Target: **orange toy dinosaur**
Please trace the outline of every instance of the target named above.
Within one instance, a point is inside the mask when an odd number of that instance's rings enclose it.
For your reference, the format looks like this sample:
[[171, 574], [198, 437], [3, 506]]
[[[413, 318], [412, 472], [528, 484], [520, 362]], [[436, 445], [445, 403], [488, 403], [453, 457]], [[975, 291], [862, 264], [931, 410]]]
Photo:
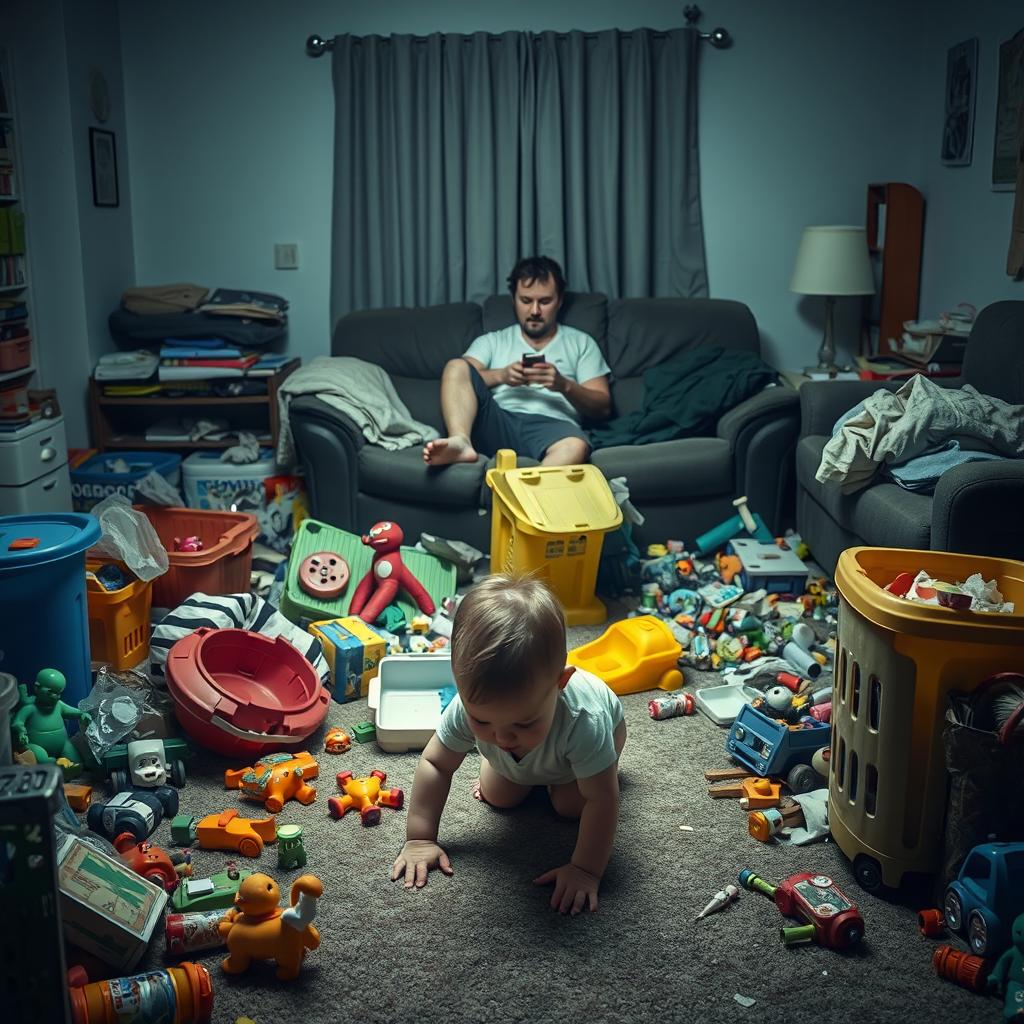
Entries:
[[363, 826], [377, 825], [381, 815], [380, 807], [385, 806], [400, 810], [404, 804], [404, 792], [399, 787], [386, 790], [381, 788], [386, 781], [386, 773], [380, 770], [373, 770], [368, 777], [354, 778], [352, 770], [338, 773], [337, 781], [345, 795], [330, 797], [328, 801], [329, 814], [336, 819], [342, 817], [351, 809], [359, 810]]
[[254, 873], [243, 880], [235, 897], [234, 904], [218, 926], [220, 934], [224, 939], [230, 955], [221, 963], [224, 971], [231, 974], [244, 973], [254, 960], [274, 960], [277, 965], [277, 978], [282, 981], [295, 980], [307, 951], [318, 949], [321, 939], [319, 932], [311, 923], [315, 915], [316, 902], [323, 894], [322, 882], [313, 875], [302, 875], [291, 885], [291, 907], [279, 908], [280, 890], [273, 878], [266, 874]]
[[306, 806], [316, 799], [316, 790], [307, 783], [318, 778], [319, 765], [308, 751], [295, 753], [277, 753], [265, 755], [251, 767], [225, 770], [224, 785], [229, 789], [241, 789], [245, 796], [262, 801], [266, 810], [273, 815], [279, 813], [287, 800], [294, 798]]

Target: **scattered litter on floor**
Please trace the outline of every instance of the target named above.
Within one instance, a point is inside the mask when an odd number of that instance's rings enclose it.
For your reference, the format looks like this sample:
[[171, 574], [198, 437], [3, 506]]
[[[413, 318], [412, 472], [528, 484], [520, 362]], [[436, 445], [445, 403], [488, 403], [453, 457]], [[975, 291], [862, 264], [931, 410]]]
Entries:
[[756, 999], [737, 993], [734, 996], [734, 1000], [740, 1005], [746, 1008], [748, 1008], [756, 1004]]

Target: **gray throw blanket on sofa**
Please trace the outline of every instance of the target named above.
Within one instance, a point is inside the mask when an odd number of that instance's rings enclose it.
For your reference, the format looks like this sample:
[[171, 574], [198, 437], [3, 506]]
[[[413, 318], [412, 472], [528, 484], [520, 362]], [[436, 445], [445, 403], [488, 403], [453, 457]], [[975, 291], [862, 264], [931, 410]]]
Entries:
[[672, 361], [649, 368], [643, 373], [644, 391], [643, 408], [589, 430], [589, 439], [594, 449], [623, 445], [646, 444], [687, 437], [714, 437], [720, 417], [743, 401], [777, 381], [777, 373], [753, 352], [710, 346], [701, 346]]

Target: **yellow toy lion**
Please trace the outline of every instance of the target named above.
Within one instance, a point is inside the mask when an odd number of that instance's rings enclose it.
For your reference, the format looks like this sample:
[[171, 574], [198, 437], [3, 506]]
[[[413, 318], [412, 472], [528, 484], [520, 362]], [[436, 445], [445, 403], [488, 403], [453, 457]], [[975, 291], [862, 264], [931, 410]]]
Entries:
[[221, 963], [225, 972], [233, 974], [246, 972], [253, 960], [274, 960], [277, 965], [277, 978], [283, 981], [296, 979], [307, 950], [316, 950], [320, 944], [320, 934], [312, 924], [316, 909], [316, 902], [323, 894], [322, 882], [312, 874], [301, 875], [292, 885], [290, 906], [284, 909], [278, 906], [281, 894], [278, 885], [268, 874], [254, 873], [242, 881], [234, 901], [235, 905], [219, 924], [219, 933], [225, 940], [230, 955]]

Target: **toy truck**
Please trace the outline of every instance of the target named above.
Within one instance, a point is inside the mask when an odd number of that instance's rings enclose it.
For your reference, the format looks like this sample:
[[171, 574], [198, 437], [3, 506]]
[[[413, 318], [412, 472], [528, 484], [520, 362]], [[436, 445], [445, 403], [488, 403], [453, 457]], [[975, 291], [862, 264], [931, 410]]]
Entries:
[[749, 704], [745, 704], [732, 724], [726, 743], [726, 751], [736, 761], [762, 777], [785, 778], [795, 792], [801, 793], [813, 788], [814, 773], [810, 766], [814, 753], [830, 744], [831, 728], [829, 724], [808, 718], [793, 725], [771, 718]]
[[114, 791], [143, 788], [152, 789], [170, 784], [180, 788], [185, 785], [186, 777], [184, 759], [190, 755], [190, 749], [184, 740], [155, 738], [132, 741], [127, 744], [114, 745], [105, 753], [101, 761], [102, 770], [109, 777]]
[[88, 808], [87, 821], [88, 828], [111, 840], [123, 832], [131, 833], [137, 843], [147, 839], [160, 824], [164, 817], [173, 817], [178, 811], [178, 793], [171, 787], [163, 786], [152, 790], [136, 790], [118, 793], [106, 804], [94, 803]]
[[1016, 917], [1024, 912], [1024, 843], [996, 842], [975, 846], [966, 858], [957, 879], [947, 886], [943, 906], [946, 923], [950, 931], [965, 938], [974, 954], [980, 957], [996, 957], [1010, 945], [1012, 925]]

